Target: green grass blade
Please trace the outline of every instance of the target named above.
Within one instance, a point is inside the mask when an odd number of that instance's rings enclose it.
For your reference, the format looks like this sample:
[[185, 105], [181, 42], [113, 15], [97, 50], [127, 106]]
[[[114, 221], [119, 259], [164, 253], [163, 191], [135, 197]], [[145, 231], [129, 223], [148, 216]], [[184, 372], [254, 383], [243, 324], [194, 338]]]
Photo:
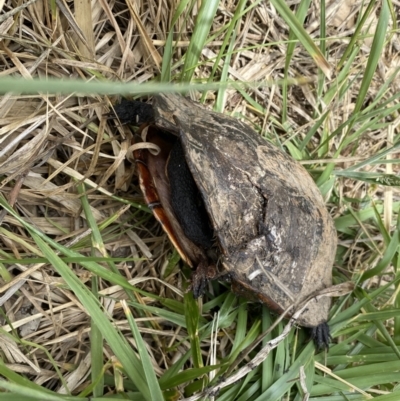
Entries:
[[186, 8], [190, 1], [191, 0], [181, 0], [178, 4], [172, 19], [166, 42], [164, 49], [163, 57], [162, 61], [161, 78], [161, 82], [171, 82], [171, 69], [173, 53], [174, 48], [173, 47], [173, 40], [179, 40], [180, 34], [176, 37], [174, 29], [175, 25], [179, 18], [184, 12]]
[[196, 19], [196, 23], [194, 29], [186, 55], [183, 69], [182, 82], [190, 82], [200, 57], [202, 50], [205, 46], [206, 41], [215, 17], [216, 12], [219, 5], [219, 0], [208, 0], [203, 2], [202, 2]]
[[192, 292], [188, 293], [185, 293], [184, 297], [185, 313], [186, 325], [188, 333], [190, 340], [193, 363], [195, 368], [201, 368], [204, 366], [203, 363], [200, 346], [199, 329], [199, 310], [197, 302], [194, 300]]
[[144, 372], [146, 379], [147, 386], [149, 390], [151, 399], [153, 401], [165, 401], [157, 379], [150, 357], [149, 357], [145, 342], [140, 334], [138, 327], [135, 320], [132, 315], [125, 301], [121, 301], [126, 316], [136, 342], [137, 349], [138, 349]]
[[329, 78], [331, 74], [331, 66], [325, 58], [318, 47], [299, 21], [287, 5], [285, 1], [281, 0], [271, 0], [271, 2], [278, 11], [293, 32], [297, 38], [305, 48], [314, 60], [316, 64], [323, 72]]
[[[287, 48], [287, 53], [285, 58], [284, 77], [282, 89], [282, 96], [283, 100], [282, 111], [282, 121], [283, 125], [287, 120], [288, 108], [288, 87], [287, 80], [289, 76], [289, 71], [290, 65], [295, 48], [297, 44], [295, 32], [291, 29], [289, 33]], [[299, 5], [297, 9], [295, 17], [296, 17], [300, 25], [303, 25], [304, 21], [309, 10], [311, 0], [302, 0]]]
[[389, 20], [389, 10], [388, 1], [384, 0], [382, 3], [382, 7], [380, 13], [378, 23], [371, 48], [360, 89], [358, 94], [354, 112], [354, 115], [360, 111], [365, 99], [366, 95], [371, 84], [372, 79], [375, 73], [378, 63], [381, 57], [387, 33], [388, 26]]
[[[92, 382], [96, 384], [93, 389], [93, 396], [102, 396], [104, 391], [103, 351], [103, 337], [101, 332], [92, 318], [91, 320], [90, 344], [91, 350], [91, 376]], [[92, 291], [94, 296], [99, 300], [98, 287], [98, 278], [93, 276], [92, 280]]]

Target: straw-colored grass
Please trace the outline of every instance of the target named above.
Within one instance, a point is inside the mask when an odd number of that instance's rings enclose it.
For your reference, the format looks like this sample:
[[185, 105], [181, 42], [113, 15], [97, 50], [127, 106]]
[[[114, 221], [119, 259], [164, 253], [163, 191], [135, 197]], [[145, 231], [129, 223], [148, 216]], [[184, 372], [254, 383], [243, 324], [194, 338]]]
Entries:
[[[400, 9], [399, 2], [318, 2], [182, 0], [90, 1], [37, 0], [33, 1], [0, 0], [0, 224], [0, 399], [37, 400], [85, 399], [176, 400], [281, 400], [359, 401], [374, 398], [380, 401], [400, 400], [399, 385], [400, 356], [399, 237], [399, 153], [400, 41], [398, 27]], [[212, 282], [205, 296], [196, 302], [188, 291], [190, 273], [144, 204], [134, 166], [127, 161], [133, 132], [106, 117], [121, 95], [148, 98], [148, 94], [172, 89], [168, 82], [187, 84], [180, 89], [192, 89], [191, 96], [210, 108], [243, 119], [261, 134], [304, 164], [320, 188], [337, 227], [339, 243], [333, 274], [335, 284], [351, 281], [357, 286], [352, 293], [334, 300], [329, 323], [333, 338], [329, 352], [316, 352], [306, 329], [293, 328], [257, 368], [253, 359], [262, 346], [242, 354], [277, 319], [267, 308], [236, 297], [225, 283]], [[283, 334], [286, 320], [265, 335], [264, 344]]]

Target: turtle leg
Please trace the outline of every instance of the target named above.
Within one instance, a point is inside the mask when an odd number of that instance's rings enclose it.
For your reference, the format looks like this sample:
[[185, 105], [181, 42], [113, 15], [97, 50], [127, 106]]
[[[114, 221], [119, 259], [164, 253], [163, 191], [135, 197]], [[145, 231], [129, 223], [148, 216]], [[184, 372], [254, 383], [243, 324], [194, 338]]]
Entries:
[[214, 279], [216, 276], [216, 267], [213, 265], [211, 265], [205, 261], [200, 262], [195, 271], [192, 275], [192, 282], [190, 288], [193, 292], [194, 298], [196, 299], [202, 296], [205, 292], [208, 281]]
[[316, 346], [317, 350], [326, 349], [330, 348], [329, 347], [329, 343], [331, 339], [329, 326], [328, 326], [327, 322], [323, 322], [317, 326], [312, 328], [312, 332], [311, 336]]

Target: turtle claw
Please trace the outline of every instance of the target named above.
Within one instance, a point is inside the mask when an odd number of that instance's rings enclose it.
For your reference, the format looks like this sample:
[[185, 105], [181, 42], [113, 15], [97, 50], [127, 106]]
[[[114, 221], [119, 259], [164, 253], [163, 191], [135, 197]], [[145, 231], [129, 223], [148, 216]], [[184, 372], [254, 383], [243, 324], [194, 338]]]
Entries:
[[196, 299], [204, 295], [207, 285], [210, 280], [214, 279], [216, 275], [216, 271], [215, 266], [211, 265], [201, 262], [192, 276], [192, 282], [190, 288], [193, 292], [194, 299]]
[[329, 348], [329, 344], [331, 339], [329, 326], [328, 326], [327, 322], [323, 322], [317, 326], [312, 328], [312, 332], [311, 336], [317, 349], [318, 350], [327, 349]]
[[206, 277], [199, 275], [195, 272], [192, 277], [191, 291], [192, 290], [193, 291], [193, 295], [195, 299], [197, 299], [204, 295], [208, 281]]

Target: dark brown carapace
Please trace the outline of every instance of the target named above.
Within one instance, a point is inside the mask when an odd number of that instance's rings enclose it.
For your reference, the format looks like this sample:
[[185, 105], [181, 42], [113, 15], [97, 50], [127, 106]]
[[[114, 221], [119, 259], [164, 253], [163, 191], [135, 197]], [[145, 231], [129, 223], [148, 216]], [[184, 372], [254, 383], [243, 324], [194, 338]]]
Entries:
[[[317, 292], [332, 285], [332, 269], [336, 248], [336, 235], [332, 220], [325, 207], [321, 194], [306, 170], [296, 161], [261, 137], [249, 127], [236, 119], [206, 110], [182, 96], [169, 94], [156, 96], [153, 103], [154, 118], [148, 126], [146, 140], [157, 144], [161, 150], [157, 156], [144, 149], [135, 153], [142, 188], [147, 204], [151, 207], [184, 260], [196, 270], [194, 282], [200, 293], [215, 261], [207, 250], [212, 240], [199, 241], [179, 215], [183, 210], [183, 215], [189, 216], [189, 226], [193, 225], [192, 211], [200, 206], [182, 190], [181, 173], [177, 174], [177, 188], [170, 181], [172, 172], [180, 171], [182, 160], [195, 186], [204, 218], [199, 218], [211, 226], [221, 268], [229, 274], [235, 292], [257, 299], [279, 313], [300, 304]], [[330, 306], [330, 298], [311, 301], [298, 320], [299, 325], [316, 328], [314, 332], [318, 346], [326, 345], [329, 340], [329, 331], [326, 323]], [[172, 156], [175, 151], [179, 157], [175, 160]], [[180, 200], [175, 204], [174, 197]]]

